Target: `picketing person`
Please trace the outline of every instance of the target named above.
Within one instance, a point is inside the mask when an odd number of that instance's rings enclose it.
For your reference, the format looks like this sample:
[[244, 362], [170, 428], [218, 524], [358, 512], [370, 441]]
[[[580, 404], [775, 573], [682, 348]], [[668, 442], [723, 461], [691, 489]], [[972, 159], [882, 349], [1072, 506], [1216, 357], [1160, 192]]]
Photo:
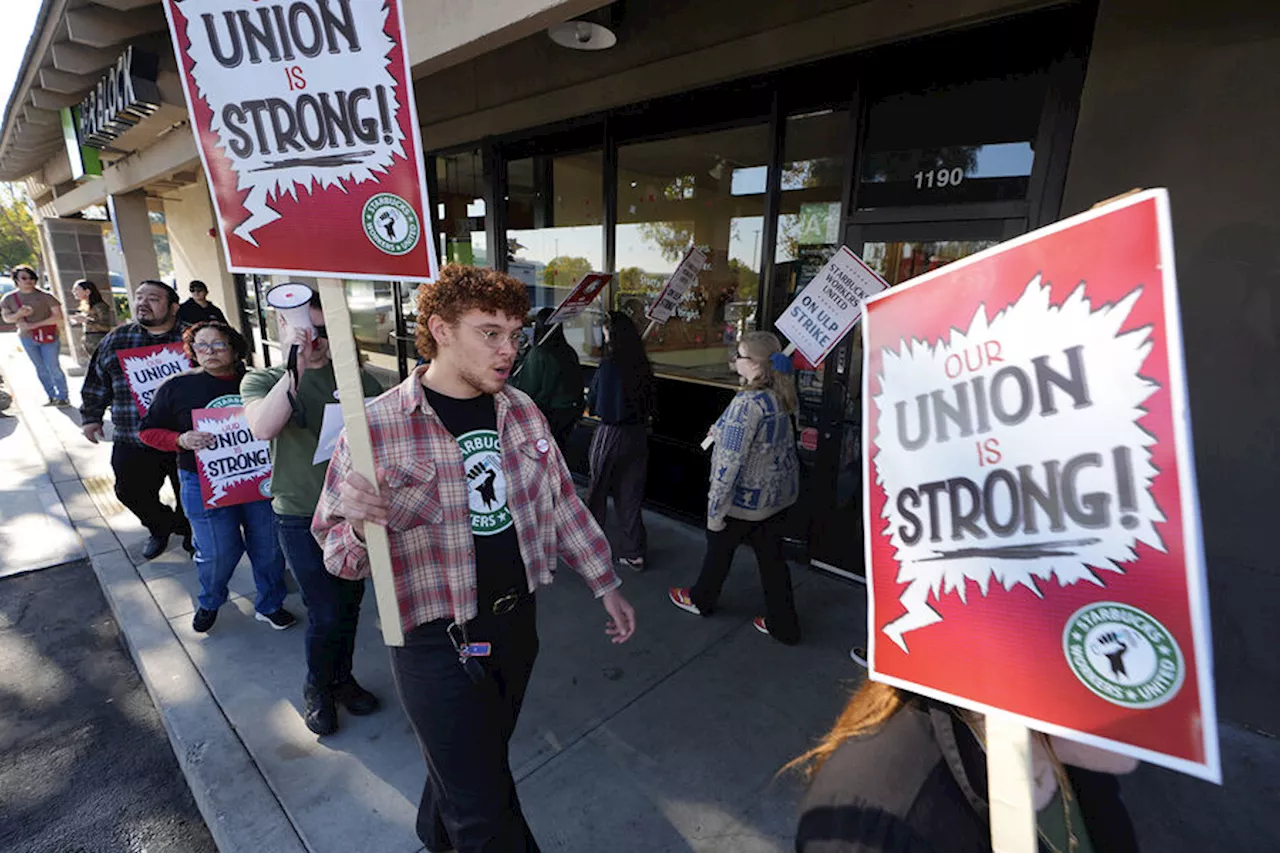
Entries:
[[[984, 716], [867, 679], [853, 695], [832, 728], [817, 745], [787, 766], [802, 770], [812, 781], [801, 806], [795, 846], [797, 853], [991, 853]], [[1033, 779], [1039, 849], [1044, 853], [1137, 853], [1135, 830], [1121, 798], [1116, 775], [1134, 771], [1137, 760], [1061, 738], [1033, 733]]]
[[565, 453], [569, 439], [583, 412], [584, 399], [581, 366], [578, 355], [565, 337], [561, 324], [549, 325], [548, 320], [555, 313], [555, 308], [545, 307], [538, 311], [533, 334], [533, 346], [525, 356], [522, 365], [509, 383], [528, 394], [547, 419], [558, 446]]
[[368, 406], [367, 414], [378, 474], [377, 487], [353, 471], [345, 433], [337, 443], [313, 526], [330, 571], [344, 578], [361, 579], [371, 572], [364, 540], [366, 522], [386, 525], [405, 645], [389, 648], [396, 686], [425, 756], [428, 774], [417, 817], [417, 831], [428, 852], [526, 853], [539, 850], [522, 813], [507, 753], [538, 650], [535, 589], [549, 583], [558, 557], [579, 573], [610, 616], [605, 631], [617, 644], [633, 634], [636, 615], [619, 590], [606, 538], [580, 499], [547, 421], [528, 396], [508, 385], [529, 303], [524, 283], [498, 271], [451, 265], [432, 283], [419, 286], [417, 344], [429, 364]]
[[207, 320], [215, 320], [226, 323], [226, 319], [221, 309], [208, 300], [208, 289], [206, 284], [199, 280], [193, 280], [188, 284], [189, 299], [182, 303], [179, 310], [179, 319], [184, 323], [193, 324]]
[[[109, 405], [113, 428], [111, 464], [115, 477], [115, 494], [149, 531], [142, 555], [149, 560], [164, 552], [173, 533], [183, 536], [183, 546], [189, 553], [194, 550], [190, 528], [181, 504], [176, 453], [148, 447], [138, 435], [141, 416], [118, 356], [119, 351], [182, 341], [183, 327], [177, 319], [178, 293], [161, 281], [143, 280], [134, 292], [134, 321], [120, 325], [107, 334], [101, 342], [87, 371], [82, 389], [81, 423], [84, 436], [94, 444], [104, 439], [103, 418]], [[160, 500], [159, 493], [166, 478], [170, 481], [175, 496], [179, 496], [175, 507], [171, 508]]]
[[61, 304], [54, 296], [38, 288], [39, 277], [32, 267], [22, 264], [12, 268], [10, 275], [17, 289], [5, 295], [0, 302], [0, 319], [17, 327], [20, 343], [34, 367], [38, 378], [48, 398], [46, 405], [69, 406], [67, 383], [59, 361], [60, 343], [60, 327], [63, 317]]
[[783, 513], [798, 500], [799, 468], [792, 423], [798, 402], [790, 359], [781, 353], [778, 337], [766, 331], [743, 334], [731, 363], [743, 386], [709, 432], [714, 441], [706, 519], [707, 548], [700, 573], [693, 587], [675, 587], [668, 590], [671, 603], [688, 612], [708, 616], [714, 613], [737, 546], [748, 541], [755, 552], [764, 594], [764, 615], [754, 619], [755, 628], [786, 644], [798, 643], [800, 634], [789, 569], [782, 552]]
[[68, 318], [72, 324], [83, 328], [82, 347], [87, 360], [91, 361], [98, 346], [112, 327], [112, 308], [101, 295], [95, 283], [86, 279], [81, 279], [73, 285], [72, 291], [78, 302], [78, 310]]
[[[338, 705], [357, 717], [373, 713], [380, 707], [380, 699], [357, 682], [353, 674], [354, 649], [365, 585], [362, 579], [339, 578], [326, 571], [322, 551], [311, 533], [311, 522], [323, 487], [327, 460], [315, 460], [326, 405], [336, 404], [336, 382], [319, 295], [312, 293], [307, 324], [291, 324], [277, 311], [280, 347], [287, 353], [297, 346], [296, 366], [292, 369], [285, 365], [252, 370], [245, 375], [240, 387], [248, 425], [256, 438], [270, 441], [272, 465], [271, 492], [282, 551], [300, 589], [307, 610], [306, 651], [307, 674], [303, 691], [305, 724], [314, 733], [325, 737], [339, 730]], [[365, 396], [379, 395], [382, 388], [371, 374], [360, 372]], [[295, 283], [284, 283], [276, 287], [300, 287]]]
[[589, 458], [590, 477], [586, 502], [599, 525], [605, 527], [608, 498], [612, 495], [620, 523], [621, 539], [615, 551], [619, 564], [640, 572], [646, 567], [647, 535], [642, 513], [649, 457], [648, 431], [656, 410], [654, 373], [636, 325], [626, 313], [611, 310], [605, 317], [601, 360], [592, 380], [587, 397], [587, 409], [601, 420], [590, 445]]
[[140, 425], [139, 437], [148, 446], [164, 452], [176, 452], [182, 504], [192, 528], [195, 548], [194, 561], [201, 586], [191, 627], [198, 633], [208, 632], [214, 625], [220, 608], [228, 599], [228, 583], [241, 557], [248, 552], [256, 587], [255, 618], [279, 630], [290, 628], [297, 619], [283, 606], [286, 595], [283, 555], [280, 548], [274, 514], [268, 499], [208, 509], [203, 499], [195, 452], [213, 445], [217, 436], [194, 428], [192, 410], [242, 405], [239, 390], [248, 349], [244, 336], [221, 321], [203, 321], [183, 331], [184, 350], [197, 369], [168, 379], [158, 389]]

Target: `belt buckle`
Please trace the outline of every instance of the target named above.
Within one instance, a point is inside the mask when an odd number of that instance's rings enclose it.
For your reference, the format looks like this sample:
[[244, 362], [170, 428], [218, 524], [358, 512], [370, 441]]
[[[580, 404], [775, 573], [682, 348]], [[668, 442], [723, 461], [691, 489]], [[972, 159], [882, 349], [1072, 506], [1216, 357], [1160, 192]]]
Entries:
[[519, 592], [514, 590], [495, 600], [492, 605], [492, 613], [499, 616], [508, 614], [514, 609], [518, 602], [520, 597]]

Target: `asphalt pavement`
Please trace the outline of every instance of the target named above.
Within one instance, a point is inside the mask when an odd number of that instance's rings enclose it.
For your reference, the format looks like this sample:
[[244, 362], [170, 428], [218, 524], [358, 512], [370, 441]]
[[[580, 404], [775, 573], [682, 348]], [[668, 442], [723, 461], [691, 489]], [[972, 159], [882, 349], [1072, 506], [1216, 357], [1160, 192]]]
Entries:
[[130, 657], [88, 560], [82, 560], [0, 580], [0, 850], [17, 853], [214, 853], [217, 849], [198, 811], [157, 712]]

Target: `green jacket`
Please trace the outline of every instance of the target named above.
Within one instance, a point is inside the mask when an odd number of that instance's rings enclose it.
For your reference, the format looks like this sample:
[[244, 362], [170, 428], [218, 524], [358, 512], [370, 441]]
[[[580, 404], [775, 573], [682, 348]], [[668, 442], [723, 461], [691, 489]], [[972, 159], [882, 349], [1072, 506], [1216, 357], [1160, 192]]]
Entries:
[[583, 408], [583, 387], [581, 367], [577, 354], [564, 338], [562, 330], [557, 329], [549, 338], [529, 351], [518, 374], [510, 380], [510, 384], [529, 395], [541, 411], [550, 419], [553, 412], [572, 412], [576, 415], [581, 413]]

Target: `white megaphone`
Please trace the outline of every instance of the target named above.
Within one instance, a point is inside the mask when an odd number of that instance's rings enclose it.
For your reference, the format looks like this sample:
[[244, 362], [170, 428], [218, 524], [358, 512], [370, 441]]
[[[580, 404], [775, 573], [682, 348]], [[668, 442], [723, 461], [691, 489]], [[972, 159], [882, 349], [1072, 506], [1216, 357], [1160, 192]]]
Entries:
[[[308, 285], [296, 282], [287, 282], [274, 286], [266, 295], [266, 304], [275, 310], [286, 326], [308, 330], [314, 341], [316, 334], [316, 330], [311, 318], [310, 305], [314, 292]], [[290, 372], [295, 374], [298, 354], [298, 345], [294, 344], [290, 350], [287, 363]]]

